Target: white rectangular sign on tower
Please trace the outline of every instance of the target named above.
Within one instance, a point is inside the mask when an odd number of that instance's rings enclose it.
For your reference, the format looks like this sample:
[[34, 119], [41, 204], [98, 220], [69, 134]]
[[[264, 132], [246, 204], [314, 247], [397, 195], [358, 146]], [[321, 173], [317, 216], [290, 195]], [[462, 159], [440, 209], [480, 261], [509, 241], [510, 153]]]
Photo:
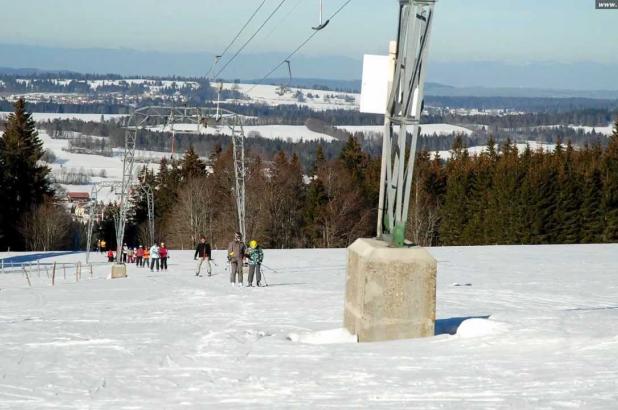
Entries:
[[392, 40], [389, 44], [389, 56], [371, 55], [364, 55], [360, 111], [364, 113], [385, 114], [387, 109], [387, 104], [394, 75], [397, 50], [397, 42]]
[[363, 62], [363, 69], [360, 108], [361, 113], [385, 114], [386, 110], [389, 88], [389, 79], [393, 77], [389, 73], [389, 66], [390, 68], [389, 56], [369, 55], [365, 55]]

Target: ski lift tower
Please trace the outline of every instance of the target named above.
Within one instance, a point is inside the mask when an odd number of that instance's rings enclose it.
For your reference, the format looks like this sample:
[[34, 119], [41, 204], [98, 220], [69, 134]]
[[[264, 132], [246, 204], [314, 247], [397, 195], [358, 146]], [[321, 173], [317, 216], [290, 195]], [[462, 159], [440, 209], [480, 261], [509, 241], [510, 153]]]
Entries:
[[96, 209], [98, 205], [98, 200], [99, 192], [104, 189], [109, 189], [112, 193], [116, 192], [118, 195], [121, 184], [122, 183], [117, 181], [115, 182], [98, 182], [94, 184], [91, 189], [89, 215], [87, 230], [87, 240], [86, 259], [86, 263], [89, 263], [90, 254], [92, 245], [92, 238], [94, 226], [94, 222], [96, 217]]
[[[140, 132], [150, 127], [154, 129], [166, 128], [175, 124], [191, 124], [196, 126], [195, 133], [200, 134], [210, 123], [216, 126], [225, 125], [230, 129], [232, 137], [234, 155], [235, 189], [239, 229], [244, 238], [246, 233], [245, 216], [245, 154], [244, 145], [245, 135], [241, 117], [237, 114], [228, 110], [220, 109], [218, 103], [216, 108], [208, 107], [167, 107], [161, 106], [145, 107], [135, 110], [126, 124], [124, 157], [123, 162], [123, 177], [119, 191], [119, 210], [116, 221], [117, 257], [117, 264], [121, 264], [125, 229], [128, 211], [130, 207], [130, 195], [133, 189], [140, 189], [135, 187], [135, 159], [136, 141]], [[151, 237], [154, 243], [154, 203], [149, 203], [149, 225]]]
[[[420, 121], [424, 103], [424, 88], [426, 65], [435, 0], [400, 0], [400, 14], [399, 35], [396, 51], [393, 77], [388, 96], [385, 117], [385, 126], [383, 142], [380, 198], [377, 233], [378, 238], [389, 241], [400, 247], [404, 245], [405, 233], [407, 223], [411, 189], [418, 138], [420, 133]], [[409, 133], [412, 137], [410, 145], [407, 137]], [[406, 160], [408, 149], [409, 155]]]
[[[122, 252], [127, 216], [130, 206], [130, 195], [135, 186], [135, 154], [137, 138], [140, 132], [149, 127], [156, 128], [162, 126], [165, 131], [165, 127], [178, 122], [196, 124], [196, 130], [199, 134], [203, 123], [202, 112], [199, 108], [183, 107], [143, 107], [134, 111], [126, 124], [125, 139], [125, 147], [123, 161], [123, 175], [120, 187], [119, 202], [119, 210], [116, 221], [117, 254], [116, 259], [118, 266], [122, 261]], [[113, 266], [112, 278], [116, 269], [120, 272], [118, 277], [126, 276], [126, 269]]]
[[427, 56], [436, 0], [399, 0], [398, 40], [391, 46], [391, 57], [366, 56], [363, 73], [363, 92], [361, 98], [361, 111], [385, 114], [377, 235], [376, 239], [358, 239], [348, 249], [344, 326], [362, 342], [433, 336], [435, 325], [435, 303], [437, 262], [426, 250], [411, 246], [405, 239], [417, 141], [420, 133], [420, 121], [424, 103], [424, 86]]
[[142, 194], [145, 196], [147, 204], [148, 225], [150, 245], [155, 244], [155, 233], [154, 198], [154, 193], [152, 187], [148, 184], [139, 184], [139, 188], [142, 190]]

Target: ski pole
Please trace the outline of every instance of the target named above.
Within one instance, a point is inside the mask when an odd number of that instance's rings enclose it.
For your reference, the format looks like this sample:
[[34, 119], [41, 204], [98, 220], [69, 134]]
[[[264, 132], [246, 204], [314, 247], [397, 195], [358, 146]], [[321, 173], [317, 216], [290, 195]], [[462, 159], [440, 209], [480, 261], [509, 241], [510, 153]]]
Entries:
[[260, 266], [262, 266], [271, 271], [277, 274], [281, 274], [279, 272], [263, 264]]

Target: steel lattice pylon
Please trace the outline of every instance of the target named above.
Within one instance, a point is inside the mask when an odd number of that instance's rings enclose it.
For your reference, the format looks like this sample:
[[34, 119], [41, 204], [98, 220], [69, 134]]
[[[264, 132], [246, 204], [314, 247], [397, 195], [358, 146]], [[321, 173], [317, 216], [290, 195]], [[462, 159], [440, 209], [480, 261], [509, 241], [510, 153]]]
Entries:
[[239, 116], [234, 116], [231, 120], [229, 125], [231, 130], [233, 143], [234, 168], [235, 174], [235, 193], [239, 230], [243, 241], [246, 240], [246, 235], [245, 214], [246, 210], [245, 205], [245, 179], [246, 175], [245, 160], [244, 138], [245, 138], [243, 126]]
[[[393, 81], [387, 104], [383, 144], [381, 178], [377, 233], [379, 239], [388, 240], [397, 246], [403, 246], [408, 215], [411, 188], [418, 137], [420, 133], [420, 119], [424, 104], [425, 63], [428, 51], [435, 4], [437, 0], [399, 0], [400, 5], [398, 38]], [[411, 142], [408, 145], [408, 132], [412, 135]]]
[[[136, 142], [140, 130], [149, 127], [163, 131], [169, 127], [174, 134], [174, 124], [195, 124], [197, 133], [202, 134], [202, 127], [206, 127], [210, 124], [216, 127], [221, 126], [226, 126], [230, 128], [234, 147], [234, 161], [236, 185], [235, 192], [237, 207], [239, 230], [244, 236], [245, 232], [245, 170], [244, 131], [241, 118], [238, 114], [225, 109], [206, 107], [168, 107], [158, 106], [137, 109], [130, 117], [125, 135], [125, 147], [123, 163], [123, 177], [120, 189], [119, 210], [116, 222], [117, 246], [117, 262], [121, 263], [122, 251], [127, 216], [130, 205], [130, 193], [134, 183]], [[154, 199], [149, 205], [149, 224], [151, 238], [154, 244]]]
[[98, 195], [101, 190], [107, 188], [111, 189], [112, 191], [119, 190], [121, 186], [121, 182], [98, 182], [93, 185], [91, 189], [90, 201], [89, 216], [87, 230], [87, 240], [86, 259], [86, 263], [90, 263], [89, 262], [90, 253], [92, 245], [92, 239], [96, 209], [98, 204]]
[[146, 198], [147, 205], [148, 219], [148, 224], [150, 244], [151, 245], [155, 243], [155, 232], [154, 209], [154, 194], [151, 186], [147, 184], [140, 184], [140, 189], [141, 187], [142, 192]]

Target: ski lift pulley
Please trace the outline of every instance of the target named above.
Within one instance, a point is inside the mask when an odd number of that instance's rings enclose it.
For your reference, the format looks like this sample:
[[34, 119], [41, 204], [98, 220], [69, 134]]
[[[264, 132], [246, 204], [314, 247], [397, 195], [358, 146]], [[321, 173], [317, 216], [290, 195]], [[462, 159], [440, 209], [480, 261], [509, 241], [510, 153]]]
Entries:
[[319, 24], [316, 26], [311, 28], [314, 29], [312, 30], [319, 31], [323, 29], [329, 24], [330, 20], [323, 21], [323, 0], [320, 0], [320, 1]]

